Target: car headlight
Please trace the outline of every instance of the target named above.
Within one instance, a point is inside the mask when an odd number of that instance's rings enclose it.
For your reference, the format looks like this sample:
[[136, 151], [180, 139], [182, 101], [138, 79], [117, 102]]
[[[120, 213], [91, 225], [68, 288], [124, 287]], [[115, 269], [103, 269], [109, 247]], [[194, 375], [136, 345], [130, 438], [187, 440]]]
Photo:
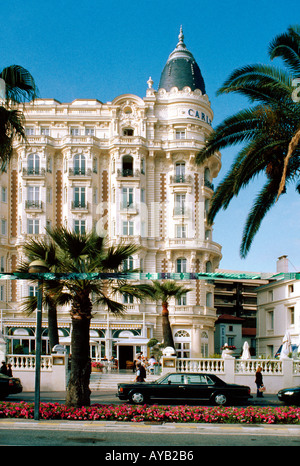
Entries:
[[290, 395], [294, 395], [296, 393], [294, 391], [291, 390], [283, 392], [283, 394], [290, 396]]

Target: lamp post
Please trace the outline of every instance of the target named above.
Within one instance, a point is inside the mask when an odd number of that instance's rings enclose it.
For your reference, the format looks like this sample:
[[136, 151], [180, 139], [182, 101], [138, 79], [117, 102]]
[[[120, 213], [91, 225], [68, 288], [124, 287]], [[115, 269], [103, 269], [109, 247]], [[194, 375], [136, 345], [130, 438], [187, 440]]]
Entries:
[[[41, 347], [42, 325], [42, 303], [43, 291], [42, 289], [43, 281], [40, 277], [38, 281], [37, 304], [36, 325], [36, 329], [35, 368], [35, 386], [34, 409], [34, 419], [39, 421], [40, 390], [40, 384], [41, 362]], [[47, 264], [41, 260], [31, 262], [28, 269], [29, 273], [45, 273], [49, 271]]]

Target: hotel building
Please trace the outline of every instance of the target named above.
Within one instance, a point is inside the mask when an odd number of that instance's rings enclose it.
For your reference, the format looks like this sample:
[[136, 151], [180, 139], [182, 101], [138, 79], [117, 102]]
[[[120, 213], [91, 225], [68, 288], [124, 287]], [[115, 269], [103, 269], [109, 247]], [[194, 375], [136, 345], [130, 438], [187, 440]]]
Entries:
[[[1, 175], [1, 203], [0, 258], [2, 272], [14, 271], [22, 252], [22, 245], [31, 237], [43, 238], [47, 226], [64, 226], [77, 231], [89, 231], [93, 229], [115, 243], [122, 241], [138, 243], [141, 247], [139, 253], [129, 259], [130, 264], [144, 272], [212, 272], [220, 266], [221, 246], [213, 241], [212, 227], [206, 223], [206, 216], [213, 189], [213, 179], [218, 175], [221, 165], [220, 153], [213, 155], [201, 167], [195, 164], [196, 154], [203, 146], [212, 129], [213, 114], [201, 72], [191, 52], [187, 49], [181, 29], [177, 46], [170, 55], [162, 72], [158, 90], [154, 89], [154, 82], [149, 77], [143, 98], [130, 94], [119, 95], [111, 102], [78, 99], [67, 104], [51, 99], [41, 99], [21, 105], [26, 121], [27, 143], [15, 141], [13, 158], [6, 172]], [[147, 352], [146, 342], [151, 338], [162, 339], [161, 304], [153, 302], [139, 303], [128, 299], [126, 316], [118, 317], [109, 314], [103, 307], [94, 308], [94, 316], [91, 322], [91, 357], [117, 356], [121, 367], [139, 351]], [[192, 289], [186, 296], [170, 303], [170, 319], [178, 357], [204, 357], [214, 353], [214, 329], [217, 316], [213, 300], [214, 284], [205, 280], [179, 281]], [[6, 350], [9, 355], [20, 345], [26, 354], [34, 350], [35, 316], [25, 316], [20, 309], [22, 298], [35, 293], [35, 286], [25, 281], [2, 281], [0, 291], [2, 331], [7, 343]], [[68, 309], [59, 309], [58, 320], [61, 342], [68, 344], [71, 322]], [[49, 352], [47, 334], [47, 313], [43, 317], [43, 352]]]

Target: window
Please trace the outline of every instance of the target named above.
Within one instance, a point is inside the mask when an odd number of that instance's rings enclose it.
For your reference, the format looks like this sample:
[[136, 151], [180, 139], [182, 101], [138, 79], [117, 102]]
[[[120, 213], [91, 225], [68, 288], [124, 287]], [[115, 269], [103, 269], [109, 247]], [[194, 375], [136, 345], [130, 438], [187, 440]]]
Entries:
[[178, 225], [176, 225], [176, 238], [186, 238], [186, 225], [182, 224]]
[[28, 219], [27, 224], [27, 233], [30, 234], [39, 234], [39, 219]]
[[268, 311], [266, 316], [267, 318], [266, 327], [267, 325], [267, 330], [273, 330], [274, 328], [274, 311], [272, 310], [270, 311]]
[[294, 291], [294, 284], [290, 284], [289, 286], [288, 284], [288, 295], [291, 295]]
[[207, 292], [206, 295], [206, 306], [209, 307], [213, 307], [213, 294], [211, 292]]
[[185, 213], [185, 203], [186, 195], [184, 194], [176, 194], [175, 197], [175, 215], [184, 215]]
[[84, 234], [86, 231], [86, 221], [84, 220], [74, 220], [74, 231], [75, 233]]
[[1, 190], [1, 201], [5, 203], [7, 202], [7, 187], [2, 187]]
[[39, 208], [40, 206], [40, 190], [39, 186], [28, 186], [27, 191], [27, 195], [26, 208]]
[[75, 136], [76, 136], [80, 135], [80, 131], [78, 127], [71, 127], [70, 130], [70, 135]]
[[185, 163], [183, 162], [178, 162], [180, 163], [176, 163], [175, 168], [175, 180], [177, 183], [186, 181], [185, 180]]
[[205, 331], [203, 331], [201, 335], [201, 353], [202, 357], [208, 357], [208, 333]]
[[86, 159], [84, 155], [82, 154], [78, 154], [74, 156], [74, 175], [80, 175], [80, 174], [84, 175], [86, 170]]
[[84, 187], [75, 187], [74, 190], [74, 198], [73, 207], [76, 208], [86, 208], [86, 188]]
[[40, 158], [38, 154], [34, 153], [35, 154], [30, 154], [28, 157], [28, 171], [27, 169], [28, 174], [39, 174], [40, 172]]
[[122, 176], [125, 177], [129, 176], [133, 176], [133, 157], [131, 156], [127, 155], [123, 157], [122, 162]]
[[134, 265], [134, 261], [132, 256], [130, 256], [124, 260], [123, 263], [123, 269], [124, 271], [128, 270], [132, 270]]
[[133, 201], [133, 188], [128, 188], [122, 188], [122, 208], [124, 209], [132, 207]]
[[1, 235], [6, 235], [7, 233], [7, 221], [6, 219], [2, 219], [1, 222]]
[[49, 127], [41, 127], [40, 132], [41, 135], [50, 135], [50, 131]]
[[207, 261], [206, 264], [206, 273], [211, 273], [212, 271], [212, 265], [210, 261]]
[[143, 157], [141, 160], [141, 173], [144, 174], [145, 174], [145, 161]]
[[178, 129], [177, 131], [176, 129], [175, 136], [177, 140], [184, 139], [185, 139], [186, 135], [186, 134], [184, 129]]
[[35, 133], [35, 128], [33, 127], [26, 127], [25, 129], [25, 133], [27, 136], [34, 135]]
[[189, 332], [185, 330], [179, 330], [175, 333], [174, 338], [174, 342], [176, 351], [179, 358], [190, 358], [191, 338]]
[[5, 272], [5, 257], [3, 256], [1, 256], [0, 261], [0, 270], [1, 272]]
[[186, 268], [187, 270], [186, 263], [187, 262], [185, 258], [178, 258], [176, 261], [176, 273], [186, 273]]
[[37, 296], [38, 292], [38, 287], [33, 285], [30, 285], [28, 288], [28, 295], [31, 297]]
[[293, 306], [289, 307], [288, 308], [288, 320], [290, 325], [294, 325], [295, 323], [295, 310]]
[[95, 128], [93, 127], [86, 127], [85, 130], [85, 135], [88, 136], [94, 136], [95, 134]]
[[134, 300], [133, 296], [128, 294], [124, 294], [123, 297], [123, 303], [126, 304], [133, 304]]
[[182, 306], [186, 306], [187, 302], [187, 294], [185, 294], [181, 295], [178, 299], [177, 297], [177, 305]]
[[123, 235], [126, 236], [133, 236], [134, 234], [134, 225], [133, 221], [123, 221]]
[[134, 130], [131, 128], [125, 128], [123, 131], [123, 135], [126, 136], [133, 136], [134, 134]]

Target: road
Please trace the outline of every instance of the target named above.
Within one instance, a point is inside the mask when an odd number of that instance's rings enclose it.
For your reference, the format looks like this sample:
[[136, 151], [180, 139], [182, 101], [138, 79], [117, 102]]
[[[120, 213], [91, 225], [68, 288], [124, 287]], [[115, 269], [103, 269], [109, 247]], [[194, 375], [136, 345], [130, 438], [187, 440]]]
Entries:
[[[38, 421], [22, 419], [0, 419], [0, 446], [91, 446], [102, 447], [98, 450], [100, 455], [120, 454], [125, 451], [129, 454], [140, 454], [134, 462], [134, 457], [130, 458], [131, 464], [142, 464], [153, 463], [157, 454], [156, 450], [151, 446], [160, 447], [159, 452], [163, 455], [178, 455], [181, 450], [182, 457], [189, 450], [191, 456], [200, 458], [198, 448], [206, 446], [300, 446], [300, 426], [284, 425], [229, 425], [150, 423], [145, 422], [136, 424], [132, 423], [108, 421], [74, 421], [42, 420]], [[91, 403], [112, 404], [119, 404], [124, 403], [115, 396], [115, 391], [92, 392]], [[276, 395], [267, 395], [260, 400], [254, 396], [247, 405], [262, 406], [282, 406]], [[65, 392], [41, 392], [41, 402], [52, 402], [65, 403]], [[24, 392], [23, 393], [9, 396], [6, 401], [34, 401], [34, 392]], [[170, 456], [169, 460], [176, 461], [180, 460]], [[194, 464], [191, 458], [186, 463]], [[104, 461], [108, 459], [103, 456]]]

